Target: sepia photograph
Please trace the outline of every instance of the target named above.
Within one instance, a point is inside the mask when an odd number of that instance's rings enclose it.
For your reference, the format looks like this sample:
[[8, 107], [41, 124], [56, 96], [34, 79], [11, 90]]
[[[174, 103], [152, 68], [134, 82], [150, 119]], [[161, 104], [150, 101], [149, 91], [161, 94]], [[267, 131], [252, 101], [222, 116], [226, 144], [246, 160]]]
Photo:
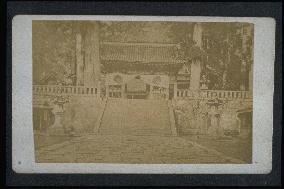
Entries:
[[127, 174], [268, 174], [272, 168], [273, 110], [275, 45], [275, 22], [272, 18], [240, 17], [139, 16], [61, 15], [16, 15], [12, 21], [12, 137], [12, 169], [16, 173]]
[[282, 9], [280, 2], [184, 2], [108, 1], [90, 2], [72, 1], [14, 2], [7, 3], [6, 28], [6, 63], [3, 76], [6, 89], [6, 127], [4, 127], [6, 182], [9, 186], [29, 185], [34, 186], [265, 186], [279, 185], [281, 176], [282, 87]]
[[253, 164], [253, 91], [254, 51], [254, 23], [245, 22], [141, 21], [81, 20], [32, 20], [32, 121], [35, 163], [110, 163], [133, 164]]

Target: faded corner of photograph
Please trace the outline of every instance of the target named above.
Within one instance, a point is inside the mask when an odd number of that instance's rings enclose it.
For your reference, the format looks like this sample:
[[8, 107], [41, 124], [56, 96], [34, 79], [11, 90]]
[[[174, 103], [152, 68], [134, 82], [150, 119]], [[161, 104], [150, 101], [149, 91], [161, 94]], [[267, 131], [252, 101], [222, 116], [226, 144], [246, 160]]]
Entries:
[[33, 80], [33, 125], [35, 152], [35, 160], [39, 163], [104, 163], [179, 164], [252, 164], [252, 107], [253, 39], [254, 35], [253, 24], [237, 22], [191, 22], [157, 21], [84, 21], [36, 20], [32, 24]]

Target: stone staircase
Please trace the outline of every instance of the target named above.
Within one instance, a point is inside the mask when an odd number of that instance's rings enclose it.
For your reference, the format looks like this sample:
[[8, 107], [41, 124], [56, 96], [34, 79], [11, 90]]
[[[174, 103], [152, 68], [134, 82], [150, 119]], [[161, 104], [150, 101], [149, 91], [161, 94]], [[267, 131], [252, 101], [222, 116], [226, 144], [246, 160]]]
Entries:
[[168, 104], [166, 100], [155, 100], [133, 99], [108, 99], [103, 117], [101, 123], [99, 130], [99, 133], [105, 135], [154, 135], [167, 136], [172, 135]]

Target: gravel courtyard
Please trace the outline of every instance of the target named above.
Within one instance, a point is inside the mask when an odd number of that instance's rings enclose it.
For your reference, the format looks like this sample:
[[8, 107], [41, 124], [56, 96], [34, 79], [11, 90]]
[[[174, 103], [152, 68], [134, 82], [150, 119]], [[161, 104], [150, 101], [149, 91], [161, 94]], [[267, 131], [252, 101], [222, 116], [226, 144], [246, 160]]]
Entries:
[[36, 150], [36, 162], [45, 163], [158, 163], [187, 163], [244, 163], [243, 161], [224, 155], [224, 154], [200, 145], [195, 142], [178, 137], [164, 136], [144, 136], [122, 135], [85, 135], [65, 142], [41, 148]]

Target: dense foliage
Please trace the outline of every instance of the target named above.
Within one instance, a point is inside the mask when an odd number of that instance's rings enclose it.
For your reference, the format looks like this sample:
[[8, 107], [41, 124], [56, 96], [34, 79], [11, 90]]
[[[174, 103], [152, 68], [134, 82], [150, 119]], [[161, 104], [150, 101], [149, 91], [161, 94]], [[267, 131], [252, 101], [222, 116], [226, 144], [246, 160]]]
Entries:
[[[241, 27], [245, 24], [235, 23], [202, 23], [204, 39], [203, 49], [206, 53], [207, 58], [203, 62], [203, 73], [209, 81], [209, 88], [237, 90], [242, 82], [247, 85], [248, 81], [248, 72], [252, 63], [253, 41], [251, 33], [248, 35], [245, 48], [242, 44], [243, 34], [239, 32]], [[33, 74], [34, 82], [38, 83], [42, 78], [51, 73], [55, 73], [57, 80], [61, 81], [75, 73], [75, 36], [76, 28], [80, 27], [78, 22], [72, 21], [34, 21], [33, 26]], [[107, 41], [132, 42], [169, 43], [176, 43], [181, 45], [180, 52], [187, 52], [193, 44], [192, 35], [194, 23], [176, 22], [109, 22], [105, 21], [100, 23], [100, 41]], [[241, 75], [243, 79], [238, 79]]]

